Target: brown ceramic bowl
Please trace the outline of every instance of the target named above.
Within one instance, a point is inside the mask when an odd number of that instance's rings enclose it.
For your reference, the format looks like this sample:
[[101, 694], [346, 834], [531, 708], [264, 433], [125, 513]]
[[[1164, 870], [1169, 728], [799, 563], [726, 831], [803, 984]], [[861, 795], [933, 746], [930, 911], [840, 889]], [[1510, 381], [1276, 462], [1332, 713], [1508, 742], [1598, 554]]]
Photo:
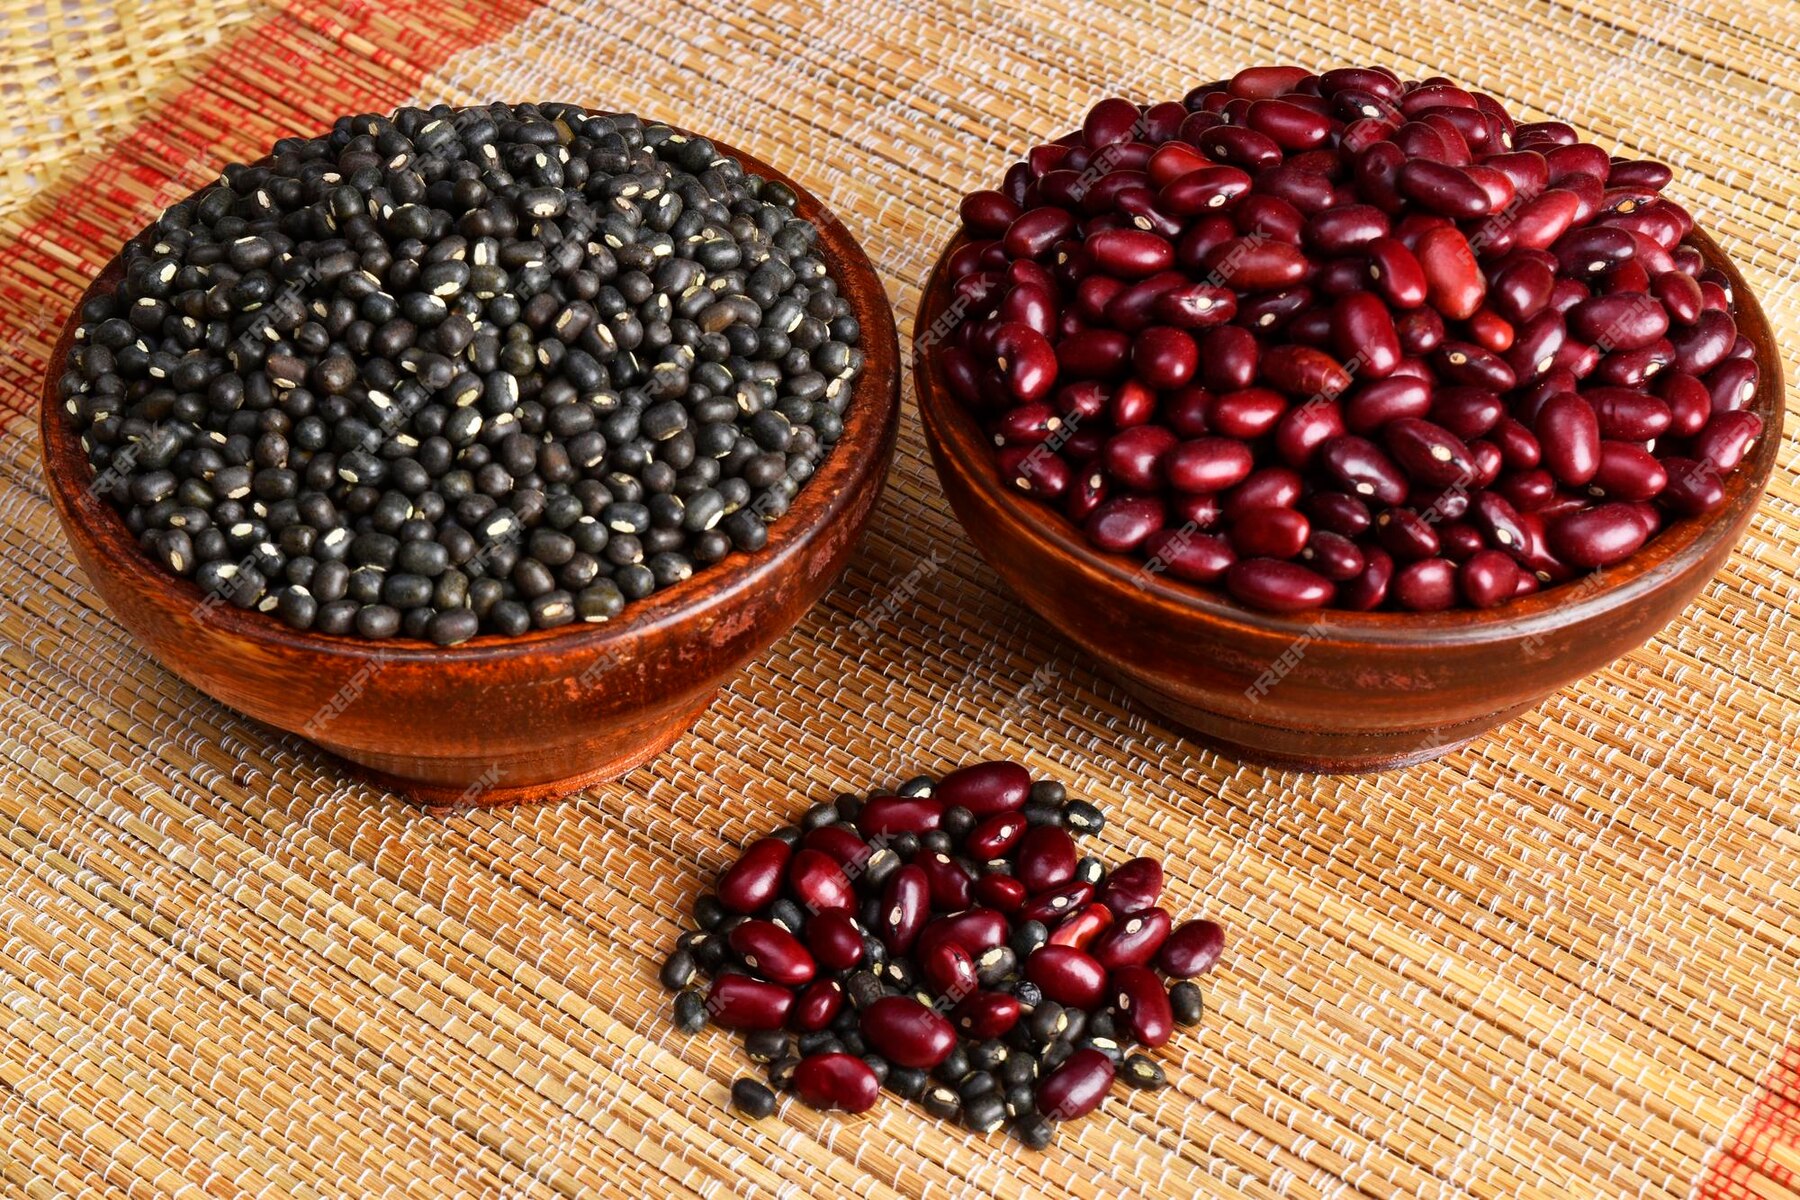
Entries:
[[[1271, 765], [1327, 772], [1374, 770], [1426, 760], [1450, 751], [1644, 643], [1686, 606], [1725, 561], [1756, 508], [1780, 447], [1784, 392], [1780, 359], [1767, 320], [1733, 265], [1709, 237], [1697, 233], [1692, 241], [1733, 282], [1739, 330], [1755, 344], [1761, 382], [1753, 405], [1766, 427], [1750, 456], [1726, 481], [1727, 501], [1711, 515], [1675, 522], [1624, 564], [1491, 610], [1416, 614], [1321, 611], [1283, 616], [1245, 608], [1220, 591], [1140, 571], [1140, 560], [1096, 551], [1059, 511], [1003, 485], [978, 422], [951, 395], [936, 358], [915, 341], [914, 371], [925, 432], [945, 495], [979, 550], [1023, 601], [1150, 708], [1226, 753]], [[919, 341], [948, 317], [946, 262], [962, 241], [949, 246], [928, 281], [915, 327]]]
[[[510, 638], [486, 634], [449, 649], [402, 637], [378, 642], [291, 630], [273, 616], [205, 602], [196, 584], [167, 574], [141, 550], [116, 511], [88, 489], [94, 476], [55, 391], [78, 319], [72, 317], [51, 359], [40, 417], [47, 485], [78, 562], [116, 617], [166, 667], [218, 701], [280, 729], [300, 733], [386, 785], [425, 801], [490, 805], [555, 796], [620, 775], [665, 749], [694, 724], [723, 683], [796, 624], [843, 570], [878, 499], [894, 451], [898, 406], [898, 346], [892, 312], [877, 273], [848, 230], [793, 179], [721, 143], [751, 171], [794, 188], [799, 213], [820, 225], [823, 252], [862, 329], [866, 366], [846, 411], [843, 435], [757, 554], [735, 553], [677, 585], [657, 591], [606, 624], [569, 626]], [[115, 288], [121, 271], [116, 258], [89, 288], [89, 294]]]

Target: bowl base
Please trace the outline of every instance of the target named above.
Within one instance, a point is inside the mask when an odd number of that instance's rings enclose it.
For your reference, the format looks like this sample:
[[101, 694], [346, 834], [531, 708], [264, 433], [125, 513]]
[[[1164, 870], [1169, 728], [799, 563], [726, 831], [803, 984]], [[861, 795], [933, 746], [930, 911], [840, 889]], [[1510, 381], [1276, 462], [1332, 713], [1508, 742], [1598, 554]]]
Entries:
[[1458, 749], [1539, 703], [1535, 701], [1453, 724], [1400, 731], [1344, 731], [1265, 724], [1200, 708], [1113, 669], [1102, 667], [1104, 673], [1148, 709], [1206, 745], [1239, 760], [1284, 770], [1323, 774], [1373, 773], [1428, 762]]
[[319, 744], [367, 782], [428, 807], [447, 809], [492, 808], [561, 799], [594, 785], [614, 781], [664, 752], [694, 727], [714, 697], [709, 693], [699, 704], [672, 715], [643, 723], [625, 732], [625, 745], [616, 730], [612, 736], [515, 755], [484, 756], [457, 760], [423, 755], [415, 758], [372, 754], [323, 742]]

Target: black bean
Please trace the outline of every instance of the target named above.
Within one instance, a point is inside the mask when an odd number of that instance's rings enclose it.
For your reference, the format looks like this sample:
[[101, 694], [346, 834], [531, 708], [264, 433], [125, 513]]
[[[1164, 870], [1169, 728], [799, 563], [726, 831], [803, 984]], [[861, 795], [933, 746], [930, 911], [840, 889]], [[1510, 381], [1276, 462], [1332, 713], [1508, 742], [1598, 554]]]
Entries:
[[734, 1082], [731, 1089], [731, 1105], [753, 1119], [763, 1119], [773, 1114], [777, 1106], [776, 1094], [761, 1082], [746, 1078]]

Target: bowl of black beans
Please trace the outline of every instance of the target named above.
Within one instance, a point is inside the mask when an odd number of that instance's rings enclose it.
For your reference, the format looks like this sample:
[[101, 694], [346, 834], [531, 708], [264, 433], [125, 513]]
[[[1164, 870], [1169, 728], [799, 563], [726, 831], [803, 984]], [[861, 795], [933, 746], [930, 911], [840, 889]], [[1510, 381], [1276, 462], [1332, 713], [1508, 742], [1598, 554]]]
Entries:
[[106, 266], [71, 317], [52, 359], [41, 415], [46, 482], [78, 560], [109, 609], [165, 666], [229, 706], [314, 742], [420, 799], [493, 803], [555, 795], [622, 772], [660, 751], [693, 724], [725, 679], [793, 626], [842, 570], [876, 502], [893, 452], [898, 402], [896, 333], [883, 288], [853, 236], [790, 178], [744, 154], [661, 123], [564, 104], [491, 105], [341, 118], [325, 136], [289, 139], [170, 208]]
[[1684, 206], [1667, 164], [1611, 154], [1559, 121], [1517, 122], [1496, 99], [1439, 77], [1405, 81], [1383, 68], [1253, 67], [1159, 104], [1104, 98], [1070, 134], [1034, 147], [988, 190], [972, 192], [921, 301], [914, 362], [924, 428], [946, 494], [977, 546], [1018, 594], [1150, 706], [1240, 757], [1313, 770], [1375, 770], [1441, 755], [1648, 641], [1713, 578], [1750, 522], [1779, 451], [1784, 400], [1780, 358], [1766, 318], [1735, 267]]

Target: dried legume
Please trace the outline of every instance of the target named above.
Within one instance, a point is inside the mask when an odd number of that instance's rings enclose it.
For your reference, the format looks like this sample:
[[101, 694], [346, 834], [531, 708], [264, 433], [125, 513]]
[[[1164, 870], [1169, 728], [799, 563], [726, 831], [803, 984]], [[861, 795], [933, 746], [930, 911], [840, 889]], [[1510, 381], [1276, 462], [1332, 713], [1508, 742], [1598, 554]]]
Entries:
[[[991, 430], [1008, 483], [1064, 511], [1094, 546], [1269, 611], [1488, 608], [1630, 557], [1669, 520], [1711, 512], [1763, 426], [1748, 406], [1760, 381], [1751, 346], [1739, 336], [1722, 279], [1687, 241], [1694, 220], [1663, 192], [1673, 173], [1659, 163], [1611, 157], [1558, 123], [1516, 124], [1498, 103], [1437, 78], [1405, 83], [1383, 68], [1343, 68], [1318, 74], [1286, 66], [1258, 68], [1191, 90], [1180, 107], [1103, 99], [1078, 130], [1032, 150], [995, 191], [973, 193], [962, 205], [966, 243], [948, 264], [961, 322], [937, 346], [953, 391]], [[1510, 504], [1510, 520], [1461, 519], [1487, 497]]]

